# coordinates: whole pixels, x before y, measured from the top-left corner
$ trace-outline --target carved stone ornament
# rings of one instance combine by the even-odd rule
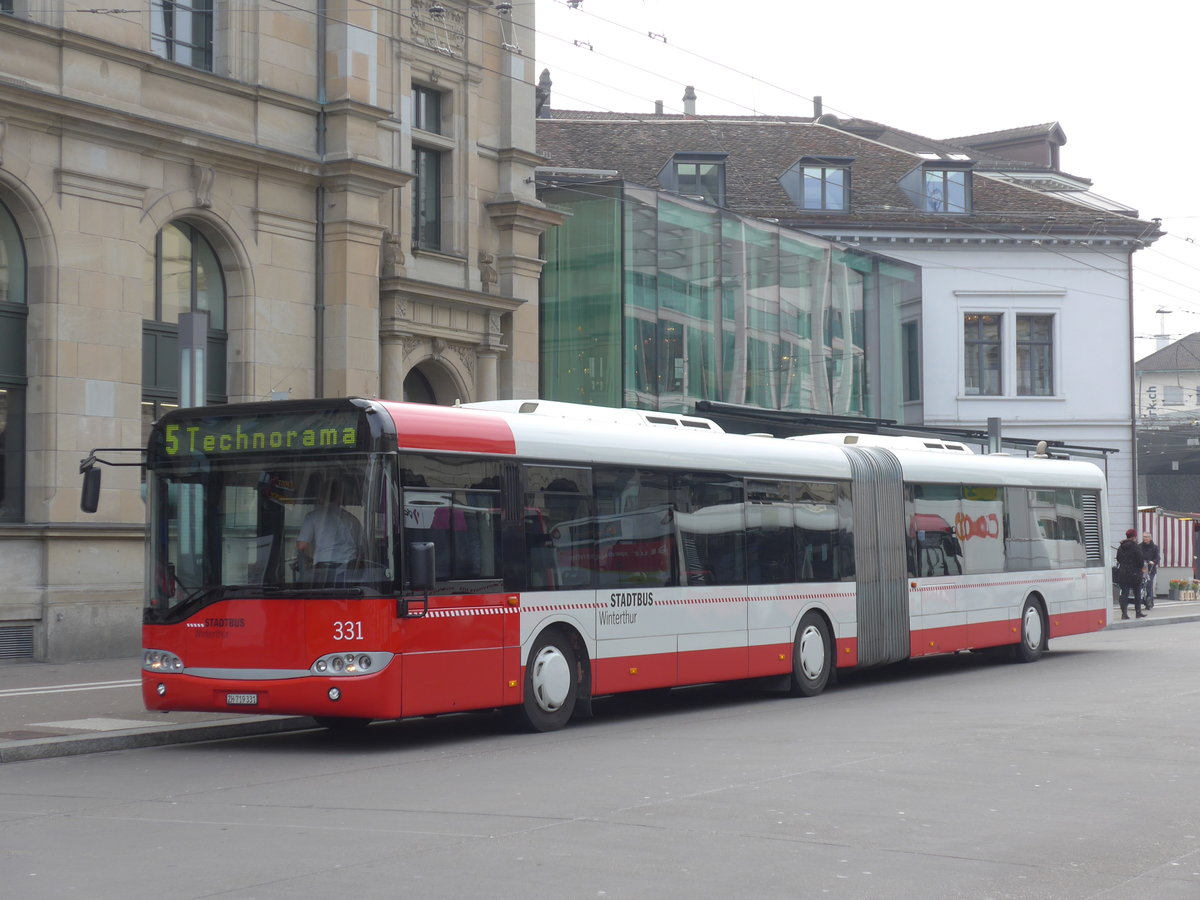
[[[192,171],[193,185],[196,208],[212,208],[212,190],[215,177],[215,171],[212,167],[197,165],[192,165]]]
[[[465,11],[440,0],[411,0],[411,38],[413,43],[454,58],[463,58],[466,44],[466,18]]]
[[[406,256],[403,250],[400,235],[385,229],[381,246],[381,252],[380,277],[384,279],[402,277],[406,274],[405,270]]]
[[[478,255],[478,259],[481,287],[482,292],[487,293],[491,293],[493,287],[498,283],[498,273],[495,264],[495,255],[486,251],[480,251]]]
[[[456,344],[453,348],[459,358],[463,368],[467,371],[472,378],[474,377],[477,358],[474,350],[468,347]]]

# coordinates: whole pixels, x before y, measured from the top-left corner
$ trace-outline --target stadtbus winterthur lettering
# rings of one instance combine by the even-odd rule
[[[294,428],[283,425],[276,427],[245,427],[239,422],[226,422],[216,425],[195,424],[191,425],[168,424],[164,430],[164,451],[167,456],[174,456],[181,452],[198,452],[213,454],[276,450],[321,450],[355,448],[359,431],[353,426],[301,427],[298,422]]]

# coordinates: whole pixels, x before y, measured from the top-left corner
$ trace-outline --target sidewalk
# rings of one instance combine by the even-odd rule
[[[0,763],[60,756],[315,728],[311,718],[301,717],[146,711],[141,698],[140,657],[51,664],[34,663],[0,664]]]
[[[55,664],[28,663],[0,665],[0,763],[97,752],[302,730],[316,727],[308,717],[245,715],[217,713],[151,712],[143,708],[140,687],[140,658],[123,658]],[[1200,620],[1200,601],[1158,602],[1144,619],[1121,620],[1118,608],[1114,607],[1109,629],[1155,626]]]

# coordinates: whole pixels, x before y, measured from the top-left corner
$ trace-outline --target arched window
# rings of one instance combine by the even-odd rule
[[[22,521],[24,514],[23,498],[24,480],[26,356],[26,322],[27,318],[26,273],[27,266],[22,239],[16,221],[4,204],[0,201],[0,521]]]
[[[147,286],[143,330],[143,434],[147,437],[150,425],[164,410],[179,405],[179,316],[183,313],[204,311],[209,314],[206,404],[226,403],[226,292],[223,272],[212,246],[197,229],[185,223],[173,223],[164,227],[156,237],[154,251],[147,259]]]

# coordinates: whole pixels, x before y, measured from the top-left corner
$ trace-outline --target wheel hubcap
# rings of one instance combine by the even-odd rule
[[[812,680],[819,678],[825,666],[825,643],[819,630],[814,627],[808,627],[803,631],[800,641],[800,660],[801,670],[805,678]]]
[[[1041,646],[1043,634],[1043,630],[1041,617],[1036,608],[1030,607],[1025,612],[1024,626],[1027,646],[1031,649],[1036,650]]]
[[[554,712],[561,708],[570,693],[571,683],[571,672],[566,658],[557,647],[547,646],[540,650],[532,663],[531,678],[532,693],[539,707],[547,712]]]

